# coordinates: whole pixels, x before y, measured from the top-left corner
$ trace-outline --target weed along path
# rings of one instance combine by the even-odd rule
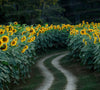
[[[64,75],[62,76],[66,78],[66,84],[64,90],[76,90],[76,82],[77,80],[75,76],[65,69],[59,64],[60,59],[67,55],[69,53],[67,52],[59,52],[61,53],[57,53],[52,55],[47,56],[44,58],[38,61],[37,65],[40,69],[42,74],[43,74],[44,78],[45,78],[43,82],[40,86],[41,87],[39,87],[35,90],[50,90],[48,89],[52,90],[49,88],[53,86],[51,85],[54,85],[54,79],[55,81],[54,73],[49,70],[48,67],[47,68],[44,64],[45,61],[46,63],[46,60],[54,56],[58,55],[60,55],[55,58],[51,60],[53,61],[49,62],[53,64],[51,65],[58,70],[58,71]]]

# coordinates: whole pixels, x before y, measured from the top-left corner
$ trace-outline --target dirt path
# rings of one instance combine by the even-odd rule
[[[37,65],[40,69],[42,73],[45,78],[43,82],[40,87],[35,90],[48,90],[51,86],[54,80],[54,77],[52,73],[45,67],[43,63],[44,63],[45,60],[53,56],[58,55],[61,53],[57,53],[52,55],[47,56],[44,58],[39,60],[39,63],[38,61]],[[62,51],[62,53],[63,53],[63,52]]]
[[[60,59],[67,55],[68,54],[65,54],[61,55],[55,58],[52,62],[53,66],[62,72],[66,78],[67,82],[66,87],[65,85],[65,90],[76,90],[76,86],[77,78],[70,72],[62,67],[59,63]]]
[[[39,61],[37,65],[40,69],[42,73],[45,78],[43,82],[40,87],[35,90],[48,90],[51,86],[53,84],[54,78],[53,74],[47,69],[48,68],[44,66],[44,61],[53,56],[61,54],[63,54],[59,56],[52,60],[52,62],[53,66],[63,73],[66,78],[66,81],[67,85],[65,86],[65,90],[76,90],[76,81],[77,81],[76,77],[67,70],[62,67],[59,63],[59,60],[68,54],[67,53],[66,51],[64,55],[64,52],[59,52],[61,53],[57,53],[52,55],[47,56],[44,58],[40,60]]]

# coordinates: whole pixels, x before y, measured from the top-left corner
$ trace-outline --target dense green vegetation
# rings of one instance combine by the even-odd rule
[[[100,87],[100,73],[98,72],[93,72],[92,70],[88,70],[85,65],[84,67],[81,63],[80,65],[80,62],[78,62],[78,59],[73,58],[68,55],[66,56],[60,60],[61,65],[65,68],[70,71],[75,75],[76,75],[78,79],[77,86],[77,90],[99,90],[100,89],[99,85]]]
[[[3,24],[7,24],[8,22],[17,21],[23,24],[24,23],[26,23],[30,25],[33,24],[38,24],[51,23],[55,24],[66,23],[70,23],[72,22],[74,24],[80,23],[83,20],[85,20],[89,22],[95,21],[93,22],[99,22],[100,20],[99,15],[100,17],[99,9],[100,11],[99,5],[100,7],[99,1],[97,0],[79,0],[47,0],[0,0],[0,23]]]
[[[0,13],[1,11],[0,16],[1,17],[0,20],[1,22],[0,23],[3,24],[3,23],[5,24],[9,22],[16,21],[17,21],[23,24],[24,23],[26,23],[30,25],[33,24],[37,24],[52,23],[58,24],[61,23],[70,23],[70,21],[66,18],[63,17],[64,8],[63,10],[63,8],[59,6],[58,1],[59,0],[1,0],[0,3]]]

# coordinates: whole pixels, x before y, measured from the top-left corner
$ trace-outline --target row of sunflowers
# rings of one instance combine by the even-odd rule
[[[7,90],[8,88],[11,83],[18,84],[19,80],[22,80],[27,77],[30,77],[29,72],[31,71],[30,69],[34,62],[36,56],[36,52],[40,52],[45,51],[48,47],[50,48],[58,46],[64,46],[64,44],[66,41],[68,34],[65,33],[69,32],[65,30],[70,26],[68,25],[63,24],[61,25],[55,25],[51,24],[51,25],[46,24],[43,26],[42,26],[39,24],[36,26],[31,25],[31,26],[24,24],[18,24],[18,22],[13,22],[15,23],[11,23],[8,25],[0,25],[0,87],[2,90],[5,89]]]
[[[71,55],[75,58],[81,59],[77,61],[80,61],[83,65],[87,65],[88,70],[89,69],[92,69],[94,71],[100,71],[100,64],[99,66],[100,62],[100,23],[96,23],[92,22],[91,23],[83,21],[81,21],[83,22],[77,25],[71,25],[70,29],[70,33],[69,37],[70,41],[69,41],[68,45],[71,51],[70,55]]]

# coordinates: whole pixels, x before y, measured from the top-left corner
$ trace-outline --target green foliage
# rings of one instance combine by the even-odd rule
[[[72,54],[74,58],[79,58],[79,54],[82,47],[83,47],[82,39],[83,38],[78,35],[75,36],[70,36],[70,40],[68,44],[69,47],[71,51],[71,56]]]
[[[70,21],[66,18],[63,16],[63,12],[64,12],[63,8],[60,8],[62,7],[58,5],[58,0],[10,0],[6,1],[2,0],[0,4],[0,13],[1,11],[0,15],[1,19],[0,17],[1,22],[0,23],[2,24],[6,24],[8,22],[19,21],[17,22],[24,24],[22,23],[26,23],[30,25],[33,24],[42,24],[47,23],[47,22],[51,24],[52,23],[56,24],[63,23],[70,23]]]
[[[96,46],[92,43],[93,41],[88,39],[88,38],[85,37],[86,41],[87,39],[88,45],[85,45],[82,41],[82,40],[84,36],[78,35],[74,35],[76,36],[70,36],[70,41],[68,45],[70,49],[71,52],[70,53],[71,57],[72,56],[74,57],[72,58],[81,59],[77,61],[80,61],[83,65],[87,65],[87,68],[94,70],[96,69],[96,66],[94,66],[94,62],[96,62],[94,58],[95,57],[96,58],[97,57],[96,53],[93,52],[96,52],[95,47]]]
[[[46,31],[46,32],[39,35],[36,39],[35,46],[36,46],[35,49],[36,47],[36,52],[40,52],[38,53],[42,52],[41,53],[47,50],[48,49],[53,48],[66,47],[67,47],[68,40],[67,42],[68,38],[68,34],[69,34],[67,30],[66,32],[66,29],[61,31],[57,30],[53,30],[55,29],[48,31]]]
[[[29,78],[30,76],[29,74],[31,65],[34,63],[34,59],[33,56],[35,56],[34,49],[35,51],[34,46],[34,44],[31,44],[30,46],[30,50],[28,50],[23,54],[22,54],[18,52],[18,48],[15,49],[5,53],[1,51],[0,52],[0,88],[1,88],[5,87],[6,89],[8,88],[4,86],[6,85],[7,87],[9,83],[19,84],[18,83],[19,79],[20,80],[24,81],[22,80],[27,77]],[[34,53],[31,53],[32,52]]]

